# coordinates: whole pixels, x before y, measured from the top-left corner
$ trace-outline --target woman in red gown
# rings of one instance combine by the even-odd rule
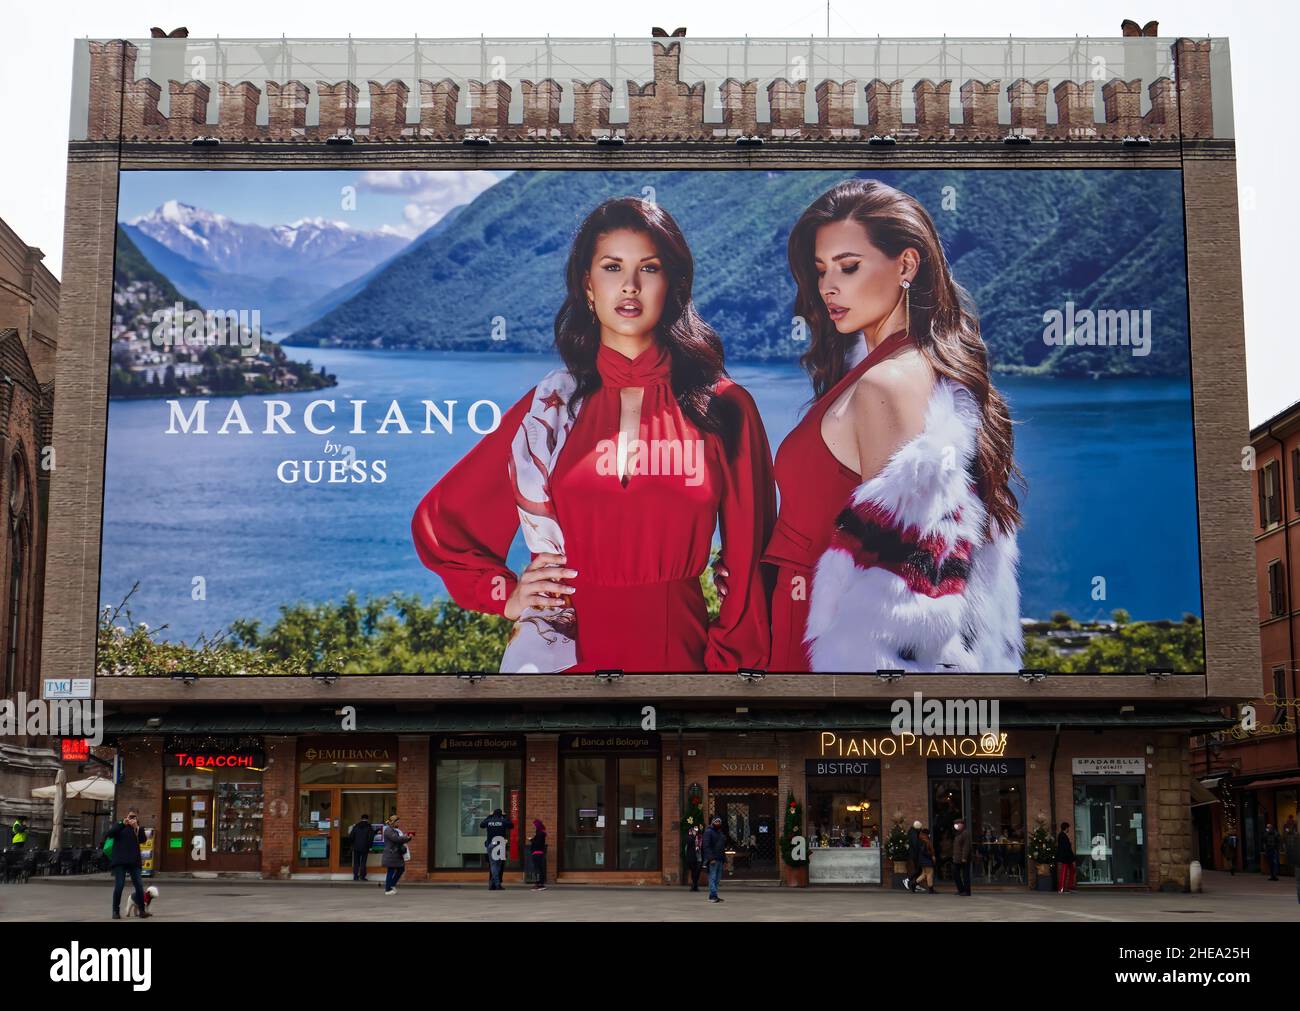
[[[1017,532],[1021,516],[1008,482],[1018,473],[1013,462],[1011,423],[1005,402],[991,382],[978,319],[965,292],[952,279],[934,224],[914,197],[878,182],[856,179],[838,184],[809,205],[791,232],[787,252],[798,290],[796,313],[807,321],[812,340],[802,362],[812,379],[815,402],[779,448],[775,464],[781,511],[763,561],[774,567],[771,671],[1013,673],[1021,666]]]
[[[502,671],[597,670],[696,672],[767,666],[769,638],[766,597],[759,560],[776,515],[769,443],[750,394],[724,376],[722,342],[696,313],[691,298],[693,265],[689,249],[672,217],[656,205],[626,197],[604,203],[587,218],[574,240],[566,273],[568,295],[556,318],[556,344],[564,363],[506,412],[499,427],[486,436],[425,495],[412,520],[413,539],[422,562],[440,576],[457,604],[517,621]],[[719,522],[722,535],[721,560],[732,576],[718,619],[710,624],[700,583]],[[512,659],[512,649],[536,627],[544,650],[559,641],[569,650],[535,662]],[[506,566],[506,554],[523,518],[533,560],[518,577]]]

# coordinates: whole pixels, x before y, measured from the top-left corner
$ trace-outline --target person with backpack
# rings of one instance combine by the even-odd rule
[[[539,819],[533,819],[534,834],[528,845],[536,879],[533,886],[534,891],[546,890],[546,864],[547,834],[543,822]]]
[[[367,864],[369,855],[374,839],[375,831],[367,813],[363,814],[358,822],[353,825],[349,832],[349,838],[352,850],[352,868],[354,881],[368,881]]]
[[[112,919],[121,919],[120,902],[127,874],[131,878],[135,903],[141,918],[146,918],[152,915],[147,909],[141,875],[142,861],[140,846],[147,841],[147,834],[139,824],[137,808],[129,808],[125,818],[109,829],[105,838],[105,851],[109,853],[114,880]]]

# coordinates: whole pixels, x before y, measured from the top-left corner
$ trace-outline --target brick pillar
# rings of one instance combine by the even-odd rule
[[[136,137],[155,136],[161,133],[167,125],[167,121],[158,108],[162,90],[157,83],[149,79],[127,80],[125,88],[122,122],[122,133],[126,138]]]
[[[913,86],[913,90],[917,129],[922,138],[931,136],[948,137],[952,132],[950,121],[949,107],[951,80],[946,80],[936,83],[923,78]]]
[[[1154,138],[1175,138],[1179,130],[1177,101],[1173,82],[1167,77],[1160,77],[1150,83],[1148,90],[1151,107],[1143,120],[1143,132]]]
[[[88,43],[90,65],[87,134],[89,140],[117,139],[119,132],[121,113],[120,108],[123,80],[134,80],[139,48],[128,42],[122,41],[92,42]]]
[[[368,81],[370,100],[370,119],[368,135],[371,140],[391,140],[401,138],[406,127],[407,105],[410,90],[402,80],[392,80],[386,83]]]
[[[135,807],[139,811],[141,827],[154,829],[154,870],[160,870],[166,827],[164,805],[163,740],[160,735],[126,738],[119,749],[123,758],[123,782],[117,786],[114,808],[115,819],[122,820],[128,808]]]
[[[1094,94],[1094,81],[1088,81],[1081,84],[1073,81],[1061,81],[1055,88],[1053,92],[1058,112],[1057,134],[1062,137],[1095,135],[1096,130],[1093,102]]]
[[[1213,136],[1213,120],[1210,69],[1211,41],[1180,38],[1172,46],[1178,100],[1181,112],[1181,125],[1185,136],[1207,138]]]
[[[756,102],[757,79],[750,79],[743,82],[729,77],[720,85],[720,98],[723,108],[722,129],[730,133],[749,135],[757,133]]]
[[[547,873],[548,881],[553,881],[558,871],[559,843],[560,839],[558,734],[527,734],[524,776],[526,806],[525,825],[530,827],[533,819],[540,819],[548,831]],[[522,837],[526,840],[530,833]]]
[[[1189,870],[1192,830],[1190,800],[1191,762],[1187,735],[1178,733],[1163,733],[1156,736],[1154,769],[1148,772],[1147,809],[1151,823],[1145,841],[1151,884],[1160,891],[1187,891],[1189,887]]]
[[[409,845],[411,857],[406,864],[406,875],[415,880],[427,878],[429,869],[431,840],[430,835],[430,741],[428,735],[400,735],[398,739],[397,792],[398,815],[406,832],[416,831],[416,837]]]
[[[903,81],[899,79],[889,82],[874,78],[866,87],[866,94],[870,127],[871,132],[883,136],[889,134],[897,135],[902,128],[901,97]]]
[[[602,135],[608,132],[610,127],[609,115],[613,90],[609,82],[601,78],[590,82],[573,81],[574,95],[574,116],[573,133],[576,138],[588,139],[595,135]]]
[[[243,140],[258,136],[259,130],[256,120],[257,110],[261,97],[261,90],[250,82],[242,82],[233,85],[222,81],[219,85],[218,134],[223,140]]]
[[[470,124],[476,130],[491,134],[504,130],[508,127],[508,116],[512,90],[506,81],[497,79],[483,82],[471,79],[468,83],[469,88]]]
[[[289,876],[292,867],[297,801],[296,793],[297,767],[296,739],[292,737],[268,737],[263,738],[267,764],[263,776],[262,876],[269,879]]]
[[[681,882],[683,873],[681,856],[683,839],[680,826],[683,815],[680,773],[685,752],[685,746],[678,752],[678,735],[674,732],[665,732],[662,736],[663,747],[661,765],[660,798],[661,816],[661,852],[660,857],[662,880],[664,884],[675,885]]]
[[[1000,131],[999,116],[999,99],[1001,91],[1000,80],[985,81],[969,80],[960,87],[960,99],[962,107],[963,124],[967,132],[986,137],[994,136]]]
[[[784,78],[778,78],[768,84],[768,94],[770,113],[769,132],[787,134],[796,134],[802,131],[805,125],[805,112],[804,105],[807,85],[806,81],[791,82]]]
[[[459,96],[459,86],[448,77],[438,81],[420,80],[420,134],[454,138],[459,134],[459,128],[456,122],[456,108]]]
[[[294,135],[301,136],[306,126],[306,110],[309,94],[307,86],[300,81],[292,80],[282,84],[274,81],[267,81],[269,136],[273,139],[291,139]]]
[[[841,81],[825,80],[817,85],[814,96],[818,112],[818,127],[826,135],[843,136],[855,131],[854,118],[854,109],[857,84],[856,80]]]
[[[528,80],[521,81],[523,100],[523,127],[530,135],[552,136],[558,133],[560,126],[559,118],[562,89],[558,82],[550,78],[535,82]]]
[[[1047,116],[1046,107],[1049,85],[1047,81],[1032,81],[1022,78],[1012,83],[1008,90],[1010,105],[1011,126],[1014,131],[1030,136],[1040,136],[1045,134],[1047,129]]]
[[[354,133],[356,126],[356,110],[359,93],[357,85],[350,81],[331,83],[317,80],[319,100],[319,133],[323,136],[331,136]]]
[[[209,86],[201,81],[192,80],[184,82],[169,81],[170,99],[169,134],[175,138],[189,139],[203,134],[206,129],[207,113],[211,92]]]
[[[1141,132],[1142,123],[1141,104],[1141,82],[1138,78],[1130,81],[1115,79],[1107,82],[1103,85],[1102,92],[1108,133],[1120,136],[1135,136]]]

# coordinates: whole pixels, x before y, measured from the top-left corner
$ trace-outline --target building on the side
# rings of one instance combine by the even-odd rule
[[[1300,720],[1297,711],[1297,678],[1300,674],[1300,612],[1296,594],[1296,574],[1300,561],[1300,405],[1299,401],[1250,430],[1255,490],[1253,516],[1261,668],[1256,690],[1230,712],[1238,721],[1233,727],[1193,738],[1192,766],[1198,782],[1206,791],[1194,807],[1196,835],[1203,864],[1226,868],[1225,835],[1237,834],[1236,864],[1240,869],[1267,872],[1262,838],[1269,823],[1280,831],[1297,830],[1297,797],[1300,790]],[[1283,849],[1280,858],[1284,874],[1294,874]]]

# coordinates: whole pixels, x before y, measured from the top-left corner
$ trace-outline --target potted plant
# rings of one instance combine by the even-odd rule
[[[1034,828],[1029,836],[1027,846],[1027,857],[1034,863],[1036,875],[1036,891],[1053,891],[1053,882],[1051,866],[1055,859],[1056,846],[1052,834],[1043,817],[1039,816],[1036,820]]]
[[[902,881],[908,876],[909,869],[907,861],[910,849],[910,843],[903,818],[897,818],[891,828],[884,847],[885,854],[892,862],[891,888],[903,889]]]
[[[807,851],[810,844],[805,836],[803,844],[803,855],[800,860],[794,856],[794,838],[803,836],[801,806],[790,791],[787,799],[783,831],[779,840],[784,872],[784,884],[791,887],[807,887],[809,882],[808,859]]]
[[[702,831],[705,827],[704,813],[696,795],[692,794],[688,798],[688,806],[680,823],[681,857],[684,864],[689,866],[688,852],[693,843],[690,834],[692,827]]]

